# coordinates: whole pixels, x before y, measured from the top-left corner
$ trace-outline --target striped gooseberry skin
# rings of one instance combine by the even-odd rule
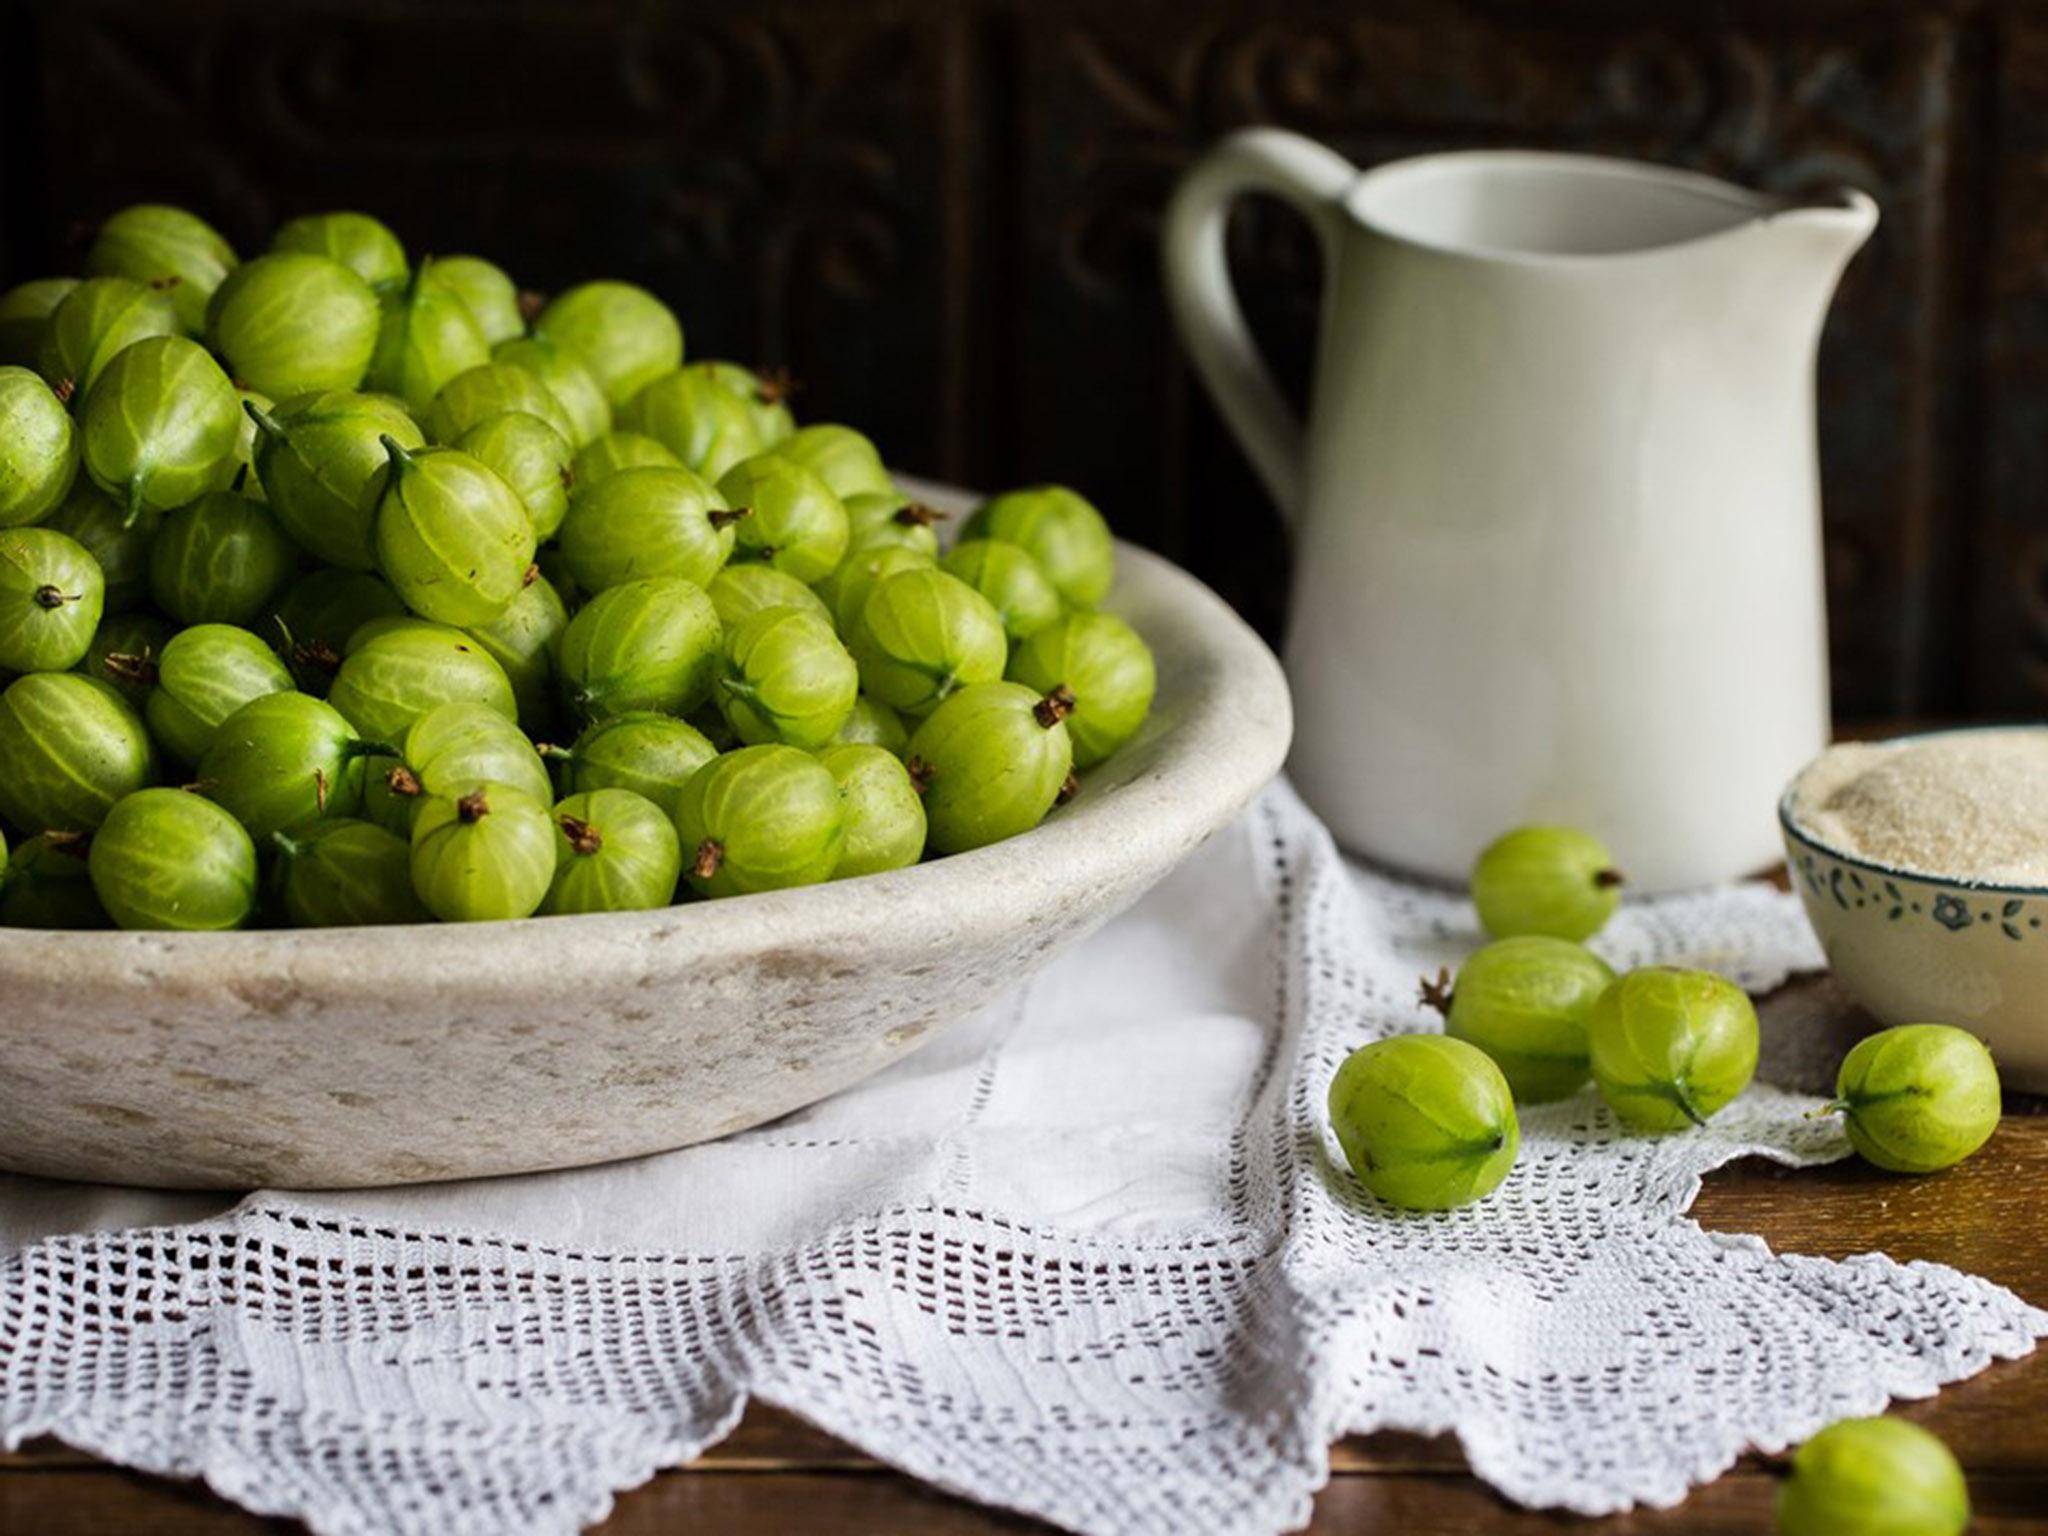
[[[962,539],[994,538],[1018,545],[1029,553],[1071,607],[1096,609],[1108,597],[1115,575],[1114,540],[1106,521],[1090,501],[1064,486],[1049,485],[1021,489],[998,496],[977,510],[963,529]]]
[[[388,473],[387,436],[410,450],[425,446],[420,429],[394,400],[351,390],[333,390],[288,401],[274,409],[244,407],[258,429],[253,448],[254,467],[270,506],[293,538],[321,562],[365,573],[375,568],[374,518],[378,499],[372,486]]]
[[[25,368],[0,366],[0,528],[40,523],[61,504],[76,480],[80,454],[77,430],[71,414],[43,380]]]
[[[852,550],[836,571],[815,586],[816,595],[825,603],[838,631],[851,642],[857,632],[860,616],[869,595],[882,580],[905,571],[934,568],[935,557],[910,545],[880,545]]]
[[[659,441],[689,469],[713,483],[735,465],[770,446],[761,422],[743,399],[698,368],[684,366],[652,380],[618,410],[617,423],[624,430]]]
[[[1472,1203],[1495,1190],[1513,1166],[1520,1146],[1519,1126],[1509,1085],[1486,1053],[1465,1042],[1438,1034],[1413,1034],[1380,1039],[1353,1052],[1335,1073],[1326,1099],[1331,1126],[1355,1175],[1368,1190],[1391,1205],[1407,1210],[1444,1211]]]
[[[834,876],[835,880],[907,867],[921,859],[927,839],[927,822],[919,788],[900,759],[882,746],[848,743],[830,747],[817,754],[839,788],[847,815],[846,842]]]
[[[518,716],[515,692],[503,669],[475,639],[459,629],[400,617],[372,621],[355,631],[327,697],[365,739],[396,744],[402,741],[416,720],[442,704],[459,701],[482,703],[512,721]]]
[[[299,552],[267,505],[234,491],[218,491],[166,515],[149,552],[149,589],[156,606],[182,625],[229,624],[245,627],[259,621],[299,565]]]
[[[812,610],[794,607],[765,609],[750,616],[724,637],[721,666],[714,692],[722,714],[740,740],[751,745],[778,742],[813,750],[830,743],[852,712],[860,688],[857,667],[827,620]]]
[[[571,620],[561,642],[558,666],[570,701],[579,714],[591,719],[640,709],[685,715],[709,699],[719,665],[722,632],[712,601],[699,585],[681,578],[659,578],[611,588],[591,599]]]
[[[209,340],[243,386],[280,401],[322,391],[356,389],[370,366],[381,324],[381,305],[369,283],[343,262],[311,250],[280,250],[244,263],[221,282],[208,303],[206,319]]]
[[[379,568],[411,611],[431,621],[456,626],[484,625],[500,618],[525,587],[536,550],[535,534],[524,504],[502,478],[478,460],[456,449],[408,450],[394,438],[384,442],[392,461],[376,510],[375,539]]]
[[[850,642],[863,690],[907,715],[925,716],[959,688],[1002,679],[1009,647],[1000,616],[986,599],[955,577],[935,568],[913,568],[880,579],[865,599]]]
[[[144,707],[145,716],[159,743],[184,765],[197,765],[221,725],[247,703],[263,695],[295,691],[292,674],[271,648],[250,631],[225,624],[202,624],[180,631],[168,640],[153,665],[155,684]]]
[[[614,407],[629,402],[648,384],[680,366],[684,349],[682,328],[675,314],[653,294],[635,285],[612,279],[581,283],[555,296],[534,318],[534,335],[561,347],[583,363]]]
[[[1064,793],[1072,769],[1072,748],[1063,720],[1072,703],[1062,695],[1042,696],[1019,684],[996,681],[963,688],[937,707],[912,736],[906,760],[913,776],[923,785],[930,846],[939,853],[964,852],[1029,831],[1040,823]]]
[[[942,558],[941,568],[968,584],[987,599],[999,614],[1010,642],[1016,646],[1059,620],[1064,607],[1060,594],[1026,550],[1001,539],[976,539],[962,542]]]
[[[380,330],[364,383],[367,388],[396,397],[415,415],[425,412],[445,385],[460,374],[490,361],[490,349],[470,309],[453,290],[430,280],[428,262],[423,262],[408,283],[383,295]]]
[[[1641,966],[1607,986],[1588,1016],[1587,1029],[1592,1074],[1606,1104],[1633,1130],[1658,1134],[1704,1124],[1748,1086],[1758,1065],[1759,1031],[1756,1009],[1740,986],[1710,972],[1667,966]]]
[[[226,276],[239,265],[232,246],[208,223],[184,209],[158,204],[137,204],[118,211],[101,224],[85,256],[82,269],[90,276],[119,275],[167,294],[184,330],[196,333],[203,328],[207,302]]]
[[[527,412],[513,411],[486,418],[473,426],[453,445],[493,469],[514,491],[526,507],[537,539],[544,542],[555,535],[566,516],[574,476],[570,444],[549,423]]]
[[[150,787],[118,802],[93,836],[88,861],[90,877],[100,903],[118,927],[131,930],[214,932],[238,929],[251,920],[257,905],[257,861],[253,841],[240,823],[219,806],[188,790]]]
[[[242,408],[236,388],[205,348],[181,336],[162,336],[134,343],[111,360],[87,397],[82,420],[84,467],[94,482],[118,500],[131,523],[145,512],[172,510],[224,485],[235,467]]]
[[[845,844],[846,812],[836,781],[814,755],[783,744],[744,747],[717,757],[691,777],[673,810],[687,879],[700,894],[716,897],[823,883],[832,878]]]
[[[855,429],[838,424],[821,423],[801,428],[775,445],[777,453],[810,469],[842,499],[859,495],[889,495],[897,491],[873,442]]]
[[[672,904],[681,873],[680,841],[672,820],[660,806],[631,790],[612,788],[571,796],[555,806],[552,813],[557,835],[555,875],[540,911],[553,915],[649,910]]]
[[[734,551],[736,517],[708,484],[687,469],[650,467],[619,470],[573,501],[558,533],[562,557],[578,588],[592,594],[636,580],[671,577],[707,586]]]
[[[613,411],[600,383],[577,355],[541,336],[524,336],[505,341],[492,348],[492,360],[526,369],[554,396],[572,430],[565,437],[571,448],[580,448],[611,431]]]
[[[98,563],[82,545],[66,535],[42,527],[0,528],[0,668],[18,672],[62,671],[77,665],[88,654],[104,610],[104,580]]]
[[[554,879],[557,834],[548,804],[508,785],[482,782],[464,786],[454,793],[427,797],[414,818],[409,861],[414,890],[433,916],[445,922],[504,920],[531,916],[540,908]]]
[[[762,561],[807,583],[822,579],[838,567],[850,544],[850,522],[840,498],[814,472],[770,450],[740,462],[719,479],[717,491],[729,507],[748,509],[748,515],[736,526],[736,558]]]
[[[570,619],[567,607],[555,585],[536,571],[520,594],[499,618],[486,625],[471,626],[466,632],[502,667],[514,689],[519,721],[533,736],[545,735],[556,719],[557,677],[555,655]]]
[[[420,421],[436,442],[453,443],[478,424],[494,416],[515,410],[539,417],[565,440],[574,440],[575,428],[559,401],[531,371],[510,363],[488,362],[460,373],[442,387]]]
[[[72,931],[97,931],[113,925],[93,890],[88,869],[89,839],[76,834],[44,833],[26,840],[10,852],[0,882],[0,927],[31,928]]]
[[[767,608],[786,607],[807,608],[830,623],[831,614],[822,598],[805,583],[769,565],[760,563],[728,564],[714,576],[706,588],[724,628],[729,632],[752,614]]]
[[[157,751],[142,720],[111,686],[77,673],[33,673],[17,679],[0,696],[0,817],[17,829],[86,833],[99,825],[119,800],[158,781]]]
[[[900,758],[907,752],[909,735],[901,719],[894,710],[863,694],[856,698],[854,708],[835,736],[835,743],[872,745],[881,747]]]
[[[526,334],[526,323],[520,309],[517,285],[501,268],[483,258],[455,254],[420,263],[429,280],[453,292],[465,303],[488,345]]]
[[[364,820],[339,818],[319,821],[273,835],[272,841],[279,853],[275,876],[278,899],[289,922],[298,927],[353,927],[425,923],[432,917],[413,889],[408,839]]]
[[[1156,665],[1149,647],[1124,620],[1107,612],[1075,612],[1036,632],[1013,650],[1006,675],[1044,694],[1063,684],[1076,696],[1076,707],[1066,723],[1074,743],[1075,768],[1085,770],[1107,759],[1132,739],[1148,717],[1156,692]]]
[[[163,519],[160,513],[145,513],[130,524],[122,507],[88,477],[80,474],[62,503],[36,525],[72,537],[91,554],[101,569],[104,585],[104,612],[110,615],[130,612],[147,602],[150,547]]]
[[[116,355],[131,344],[155,336],[176,336],[186,332],[171,294],[120,275],[101,275],[77,284],[50,315],[42,336],[36,365],[47,383],[63,398],[83,397]]]
[[[365,758],[377,752],[377,744],[363,742],[348,721],[330,704],[295,691],[261,695],[238,710],[219,726],[198,765],[200,791],[235,817],[257,840],[319,818],[355,816],[362,804]]]
[[[279,226],[272,240],[271,251],[312,253],[343,264],[374,290],[389,290],[407,282],[409,266],[402,243],[389,227],[371,215],[351,210],[301,215]]]
[[[671,807],[692,774],[717,755],[717,749],[704,734],[688,722],[653,711],[633,711],[603,719],[586,728],[571,747],[549,752],[559,766],[559,780],[565,796],[611,788],[628,789],[666,808]]]
[[[594,440],[577,451],[571,464],[568,489],[571,501],[582,498],[613,475],[634,468],[683,468],[682,460],[659,440],[639,432],[616,429]]]

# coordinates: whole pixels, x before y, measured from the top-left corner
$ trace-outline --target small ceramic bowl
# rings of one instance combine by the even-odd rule
[[[1810,765],[1786,788],[1778,814],[1793,882],[1839,982],[1881,1023],[1941,1022],[1964,1028],[1984,1039],[1997,1061],[2005,1087],[2048,1092],[2048,887],[1950,879],[1896,867],[1830,846],[1798,820],[1796,802]]]

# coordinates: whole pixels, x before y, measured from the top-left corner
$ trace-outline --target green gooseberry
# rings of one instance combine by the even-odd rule
[[[921,859],[927,836],[927,822],[919,788],[899,758],[884,747],[841,743],[819,752],[819,759],[837,784],[846,808],[845,844],[833,878],[842,879],[908,867]]]
[[[776,445],[777,453],[811,470],[842,499],[862,495],[893,495],[898,491],[873,443],[854,429],[838,424],[816,424],[799,429]]]
[[[655,438],[633,431],[614,430],[605,434],[578,450],[572,462],[568,483],[571,500],[579,498],[612,475],[624,470],[638,468],[684,468],[682,460]]]
[[[718,493],[728,506],[750,513],[736,526],[738,558],[762,561],[807,583],[822,579],[838,567],[846,553],[850,531],[847,516],[837,496],[812,472],[771,452],[757,455],[732,467],[718,482]]]
[[[325,696],[340,666],[349,640],[369,620],[404,616],[404,605],[386,582],[373,572],[329,567],[311,572],[289,585],[278,598],[263,632],[290,668],[301,690]]]
[[[576,354],[542,336],[512,338],[491,349],[491,360],[527,369],[555,397],[572,428],[566,440],[578,449],[606,435],[612,427],[612,409],[602,386]]]
[[[85,659],[103,612],[104,586],[100,568],[83,546],[65,535],[42,527],[0,529],[0,667],[21,673],[69,670]]]
[[[1007,641],[1000,616],[986,599],[955,577],[933,568],[915,568],[882,578],[869,592],[850,637],[863,690],[908,715],[923,716],[961,687],[1001,679],[1007,659]]]
[[[1965,1477],[1951,1452],[1938,1437],[1918,1426],[1889,1416],[1838,1421],[1810,1438],[1793,1456],[1789,1476],[1778,1486],[1775,1530],[1782,1536],[1961,1536],[1970,1523],[1971,1509]]]
[[[414,416],[425,412],[445,385],[460,374],[490,362],[492,353],[467,304],[452,290],[430,280],[431,261],[423,262],[409,282],[388,291],[383,299],[379,333],[365,379],[366,388],[397,397]]]
[[[128,796],[113,807],[91,841],[87,864],[94,891],[117,927],[126,930],[213,932],[236,930],[247,924],[257,908],[257,860],[253,841],[236,819],[211,801],[183,789],[147,788]]]
[[[681,578],[657,578],[611,587],[591,599],[571,620],[563,636],[558,661],[563,684],[576,711],[587,719],[649,708],[682,716],[708,699],[718,672],[722,634],[714,606],[701,587]]]
[[[676,828],[665,811],[642,796],[627,789],[609,788],[571,796],[554,807],[553,818],[557,832],[555,875],[540,911],[548,916],[650,910],[672,904],[681,874],[680,844]]]
[[[410,867],[415,891],[434,917],[451,922],[516,919],[534,915],[548,895],[555,873],[557,832],[548,804],[505,784],[476,783],[454,794],[428,796],[416,814],[411,837]]]
[[[821,598],[806,584],[795,577],[764,563],[729,564],[715,574],[706,587],[723,627],[730,632],[751,615],[768,608],[786,607],[810,610],[830,624],[832,615]]]
[[[1979,1039],[1961,1029],[1942,1024],[1910,1024],[1886,1029],[1861,1040],[1845,1057],[1838,1074],[1835,1100],[1821,1113],[1842,1113],[1850,1143],[1864,1160],[1894,1173],[1929,1173],[1957,1164],[1980,1149],[1998,1127],[2002,1107],[2000,1079],[1989,1051]]]
[[[1534,934],[1581,941],[1596,933],[1614,912],[1624,880],[1606,847],[1590,835],[1573,828],[1557,826],[1529,826],[1509,832],[1481,851],[1469,883],[1482,927],[1495,938]]]
[[[145,717],[158,743],[181,763],[198,765],[221,726],[247,703],[264,695],[294,691],[293,675],[264,642],[248,630],[221,623],[203,623],[181,631],[168,641],[152,665],[147,657],[125,658],[153,670],[155,683],[145,704]]]
[[[816,757],[793,747],[771,744],[745,747],[716,757],[692,776],[675,802],[674,815],[688,881],[700,894],[717,897],[824,883],[833,876],[845,844],[846,810],[835,779]]]
[[[267,506],[233,491],[218,491],[166,515],[149,551],[149,589],[155,605],[182,625],[215,624],[247,626],[260,622],[274,597],[299,568],[299,552]]]
[[[382,309],[375,292],[354,270],[326,255],[295,251],[275,251],[242,265],[224,279],[207,306],[207,335],[241,385],[283,402],[305,394],[356,390],[370,366],[382,325]]]
[[[304,928],[385,926],[431,922],[432,916],[414,891],[410,869],[411,853],[408,839],[367,821],[335,817],[272,835],[270,842],[280,855],[275,866],[275,885],[284,914],[293,926]]]
[[[88,865],[90,838],[78,833],[42,833],[27,840],[9,854],[0,873],[0,927],[82,931],[103,930],[113,925],[92,887]]]
[[[1758,1022],[1754,1006],[1740,987],[1710,972],[1652,965],[1625,974],[1604,991],[1586,1020],[1591,1069],[1603,1098],[1627,1127],[1644,1132],[1672,1131],[1703,1124],[1749,1086],[1758,1062]]]
[[[682,365],[683,329],[671,310],[647,290],[619,281],[594,281],[578,285],[556,296],[539,311],[533,322],[534,333],[575,354],[598,381],[611,405],[618,408],[634,398],[648,383]]]
[[[105,590],[104,611],[109,614],[129,612],[147,601],[149,548],[162,523],[161,513],[145,512],[130,524],[121,506],[84,475],[79,477],[62,503],[37,526],[67,535],[84,547],[100,567]]]
[[[94,481],[117,499],[131,523],[146,510],[170,510],[224,486],[233,473],[241,405],[235,387],[204,348],[181,336],[147,338],[126,348],[107,365],[87,400],[83,418],[83,464]]]
[[[857,632],[860,615],[869,594],[880,581],[903,571],[934,568],[935,558],[911,546],[879,546],[853,550],[834,573],[815,585],[815,592],[828,607],[840,632],[850,638]]]
[[[0,365],[35,368],[39,360],[42,341],[47,330],[49,317],[79,282],[67,276],[28,280],[0,294]]]
[[[464,433],[453,445],[491,469],[512,488],[526,508],[536,539],[544,542],[554,537],[567,514],[572,473],[570,447],[558,432],[538,416],[514,411],[483,419]]]
[[[195,334],[204,329],[206,304],[225,277],[239,265],[232,246],[211,225],[185,209],[159,204],[138,204],[119,210],[102,223],[84,257],[83,267],[89,277],[118,276],[161,290],[173,301],[182,330]]]
[[[1043,697],[1016,683],[986,681],[963,688],[938,706],[911,737],[906,762],[913,779],[922,787],[932,849],[945,854],[968,851],[1032,830],[1070,790],[1071,744],[1064,724],[1072,700],[1059,692]]]
[[[63,832],[90,832],[119,799],[157,782],[158,765],[154,746],[144,723],[113,688],[79,673],[47,672],[21,676],[0,695],[0,818],[18,828]]]
[[[1448,1211],[1475,1202],[1494,1191],[1512,1168],[1520,1147],[1519,1127],[1508,1083],[1495,1063],[1481,1050],[1463,1041],[1439,1035],[1404,1035],[1376,1041],[1348,1055],[1332,1079],[1327,1101],[1331,1125],[1356,1178],[1375,1196],[1393,1206],[1412,1211]]]
[[[763,445],[770,446],[795,432],[795,422],[786,401],[796,387],[785,370],[771,370],[765,375],[731,361],[706,360],[687,365],[704,373],[714,382],[736,395],[748,406]]]
[[[562,555],[579,588],[594,594],[627,582],[654,577],[674,577],[705,586],[733,554],[736,525],[746,514],[727,510],[717,493],[686,468],[640,468],[618,471],[572,501],[558,536]]]
[[[700,368],[686,367],[658,376],[618,409],[616,420],[623,429],[658,440],[693,471],[714,482],[736,464],[768,447],[750,405]]]
[[[77,432],[68,410],[41,378],[26,368],[0,366],[0,529],[40,522],[62,503],[77,477],[80,453]]]
[[[813,750],[829,743],[851,713],[860,686],[857,667],[825,617],[807,609],[791,607],[761,610],[724,636],[722,663],[713,691],[720,710],[740,740],[749,744],[780,742]]]
[[[1423,1001],[1444,1014],[1446,1034],[1484,1050],[1506,1077],[1517,1103],[1541,1103],[1568,1097],[1585,1085],[1591,1074],[1587,1029],[1590,1013],[1615,976],[1606,962],[1574,942],[1534,935],[1494,941],[1473,953],[1459,971],[1453,988],[1447,971],[1423,985]]]
[[[435,442],[451,445],[479,422],[509,412],[521,412],[541,418],[566,441],[575,441],[575,427],[559,400],[532,371],[511,363],[493,362],[471,368],[449,380],[435,397],[421,420]]]
[[[377,501],[375,535],[379,569],[411,610],[432,621],[457,626],[484,625],[501,618],[525,586],[534,561],[536,539],[524,505],[502,478],[474,457],[452,448],[407,449],[395,438],[385,439],[392,465]]]
[[[215,728],[213,738],[198,762],[199,790],[234,816],[256,840],[267,840],[271,834],[324,816],[356,816],[362,807],[366,757],[393,754],[396,747],[362,740],[347,719],[329,703],[298,692],[275,692],[254,697]]]
[[[939,568],[955,576],[985,597],[996,610],[1012,645],[1020,644],[1058,621],[1064,608],[1059,594],[1028,554],[1020,547],[999,539],[976,539],[963,542],[943,556]]]
[[[1027,639],[1011,654],[1007,676],[1043,693],[1063,684],[1076,696],[1075,709],[1067,724],[1074,743],[1075,768],[1085,771],[1120,750],[1136,734],[1148,716],[1156,693],[1156,669],[1152,653],[1141,637],[1121,618],[1105,612],[1073,612]]]
[[[551,582],[537,573],[498,619],[486,625],[472,626],[466,631],[501,665],[514,689],[520,723],[532,733],[544,732],[555,721],[556,683],[555,652],[569,622],[568,610]]]
[[[351,637],[327,699],[365,738],[398,744],[420,717],[446,702],[472,702],[486,705],[511,722],[517,719],[516,695],[502,668],[479,643],[461,630],[410,619],[372,620]]]
[[[630,790],[661,806],[672,806],[685,783],[701,767],[717,755],[717,749],[704,734],[685,721],[653,711],[632,711],[601,719],[585,729],[570,748],[544,747],[540,751],[555,762],[564,796],[614,788]]]
[[[1115,578],[1114,541],[1106,521],[1095,507],[1076,492],[1061,486],[1039,486],[1006,493],[989,501],[974,513],[963,529],[963,539],[995,538],[1019,545],[1032,556],[1069,606],[1084,609],[1097,608],[1108,596]]]
[[[245,414],[259,429],[254,452],[255,467],[270,504],[283,526],[301,546],[323,563],[369,572],[376,564],[374,529],[376,498],[372,491],[390,461],[383,439],[390,438],[411,450],[426,444],[419,427],[400,406],[379,396],[338,389],[293,400],[278,409],[245,408]]]
[[[175,631],[169,623],[153,613],[139,612],[103,617],[80,669],[87,675],[113,687],[131,707],[147,715],[147,703],[157,684],[157,663]]]
[[[488,346],[526,333],[526,323],[521,310],[517,286],[503,270],[487,260],[473,256],[459,255],[436,258],[430,264],[422,263],[432,281],[452,291],[467,305]]]
[[[940,544],[935,524],[944,520],[948,514],[912,501],[898,490],[887,493],[861,493],[844,499],[843,504],[848,515],[850,529],[849,550],[855,552],[897,546],[916,550],[934,563],[940,559]]]
[[[907,750],[909,734],[901,719],[894,710],[863,694],[857,696],[853,710],[835,735],[834,742],[840,744],[862,744],[879,746],[901,758]]]
[[[438,707],[417,719],[404,738],[402,760],[378,758],[367,767],[365,785],[365,814],[377,823],[401,834],[408,833],[418,806],[425,795],[456,792],[468,784],[481,781],[506,783],[547,804],[553,800],[553,784],[538,751],[518,726],[484,705],[459,701]]]
[[[345,265],[374,290],[401,286],[407,281],[408,269],[404,247],[390,228],[374,217],[359,212],[342,211],[301,216],[285,223],[275,234],[271,248],[275,252],[301,252],[326,257]]]
[[[51,314],[41,340],[37,362],[38,370],[59,399],[67,402],[87,392],[116,355],[132,343],[151,337],[184,335],[176,304],[167,293],[120,276],[89,278],[74,288]]]

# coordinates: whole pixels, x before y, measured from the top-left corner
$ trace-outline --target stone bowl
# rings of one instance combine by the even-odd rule
[[[1123,910],[1246,804],[1282,763],[1292,730],[1289,693],[1273,655],[1216,595],[1164,559],[1124,545],[1112,608],[1139,629],[1158,655],[1159,691],[1153,716],[1133,744],[1088,775],[1079,796],[1032,833],[974,852],[855,881],[636,913],[458,926],[195,935],[0,931],[0,1169],[60,1178],[188,1188],[376,1186],[560,1169],[651,1153],[728,1135],[820,1100],[897,1060]]]
[[[1790,875],[1838,981],[1868,1013],[1883,1025],[1923,1022],[1953,1024],[1979,1036],[1991,1050],[2006,1088],[2048,1093],[2048,888],[1956,879],[1876,861],[1831,845],[1798,818],[1799,793],[1811,765],[1792,781],[1780,802],[1779,817]]]

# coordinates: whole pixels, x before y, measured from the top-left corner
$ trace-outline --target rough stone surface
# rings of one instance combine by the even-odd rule
[[[200,935],[0,933],[0,1168],[55,1177],[168,1187],[343,1187],[487,1176],[590,1164],[691,1144],[762,1123],[830,1094],[896,1060],[1125,908],[1242,806],[1283,761],[1292,723],[1286,686],[1270,652],[1217,597],[1164,560],[1125,546],[1114,607],[1158,652],[1160,687],[1154,714],[1138,740],[1088,777],[1079,796],[1031,834],[983,850],[857,881],[640,913],[465,926]]]

